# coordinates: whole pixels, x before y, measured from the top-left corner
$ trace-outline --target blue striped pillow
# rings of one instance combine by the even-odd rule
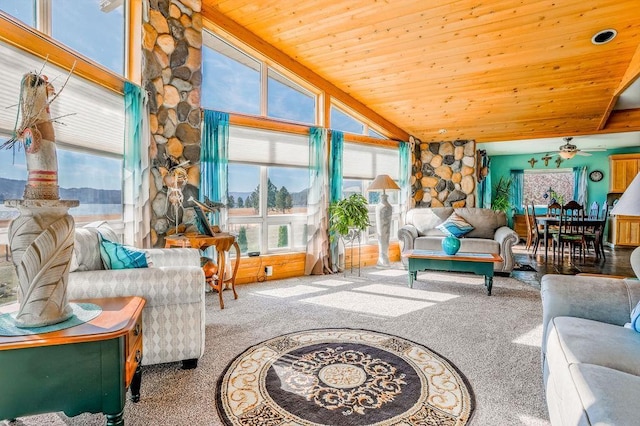
[[[640,301],[636,306],[631,313],[631,328],[637,332],[640,332]]]
[[[109,270],[114,269],[149,268],[145,251],[125,246],[119,243],[113,242],[106,239],[100,234],[100,253],[104,267]]]
[[[446,221],[436,227],[444,233],[458,238],[462,237],[473,230],[475,228],[468,223],[460,216],[454,212],[449,217]]]

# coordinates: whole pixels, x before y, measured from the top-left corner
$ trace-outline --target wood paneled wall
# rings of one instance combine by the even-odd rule
[[[304,269],[306,253],[286,253],[284,254],[278,254],[266,255],[255,257],[242,257],[236,280],[236,284],[242,284],[255,283],[295,277],[304,275]],[[351,268],[352,261],[354,268],[357,268],[359,257],[361,267],[372,266],[376,264],[378,256],[378,246],[374,244],[361,246],[360,254],[358,254],[358,247],[354,246],[352,257],[350,247],[347,247],[346,254],[346,268]],[[392,262],[400,261],[400,248],[398,242],[391,242],[389,246],[389,257]],[[266,278],[264,269],[268,266],[273,266],[273,275]]]

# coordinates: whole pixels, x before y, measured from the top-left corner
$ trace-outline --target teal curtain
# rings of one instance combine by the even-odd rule
[[[401,188],[400,193],[400,203],[402,211],[401,224],[404,224],[404,218],[409,208],[409,203],[408,201],[411,194],[410,181],[411,166],[410,168],[411,159],[410,144],[406,142],[399,142],[399,179],[398,184]]]
[[[588,195],[587,197],[587,166],[582,166],[580,167],[573,167],[574,181],[573,200],[577,201],[581,205],[586,207]]]
[[[200,201],[204,201],[205,196],[215,202],[227,203],[228,193],[228,156],[229,134],[229,114],[221,112],[209,110],[204,110],[204,119],[202,127],[202,133],[200,163],[200,188],[199,197]],[[226,219],[221,212],[216,212],[211,219],[212,224],[224,225]]]
[[[307,228],[307,255],[305,263],[305,275],[331,273],[329,258],[328,215],[328,186],[329,182],[328,175],[328,153],[327,130],[319,127],[311,127],[309,137],[309,189],[307,199],[307,213],[308,217]]]
[[[329,181],[330,185],[329,204],[338,201],[342,198],[343,177],[342,170],[343,147],[344,141],[344,136],[343,132],[332,130],[331,135],[330,160],[329,165]]]
[[[149,117],[147,93],[140,87],[125,80],[124,89],[125,119],[125,135],[123,169],[123,204],[124,240],[125,244],[140,247],[150,247],[150,230],[151,214],[149,198],[149,157],[148,153],[149,145]]]
[[[330,157],[329,164],[329,183],[330,187],[329,198],[329,205],[340,200],[342,197],[343,178],[342,167],[344,136],[343,132],[332,130],[331,135]],[[334,241],[330,241],[330,264],[333,271],[338,271],[339,247],[339,239],[335,238]]]
[[[511,170],[510,175],[512,183],[511,186],[511,203],[515,213],[523,213],[523,208],[524,202],[523,198],[524,184],[524,171],[520,169],[521,170]]]

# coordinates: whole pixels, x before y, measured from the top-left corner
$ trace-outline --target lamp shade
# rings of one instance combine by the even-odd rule
[[[611,215],[619,215],[640,216],[640,173],[638,173],[610,212]]]
[[[375,180],[371,183],[367,189],[367,191],[374,191],[395,190],[399,190],[400,188],[395,182],[389,175],[383,175],[385,174],[376,176]]]

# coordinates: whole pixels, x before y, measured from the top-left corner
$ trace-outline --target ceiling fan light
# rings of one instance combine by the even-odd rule
[[[558,153],[561,158],[566,159],[572,159],[576,154],[576,152],[568,151],[561,151]]]

